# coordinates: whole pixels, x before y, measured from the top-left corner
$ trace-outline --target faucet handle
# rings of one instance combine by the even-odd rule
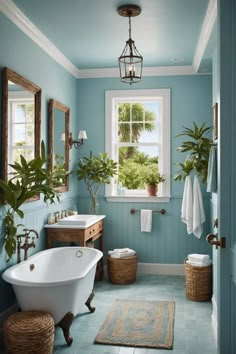
[[[32,247],[35,248],[35,246],[36,246],[34,241],[35,239],[35,237],[32,237]]]

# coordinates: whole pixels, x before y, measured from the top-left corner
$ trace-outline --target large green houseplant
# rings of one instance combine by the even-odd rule
[[[200,127],[193,121],[193,129],[185,127],[182,133],[176,137],[183,137],[187,139],[177,148],[177,151],[184,153],[187,153],[187,156],[183,163],[176,163],[180,169],[174,177],[174,181],[180,181],[184,179],[193,171],[197,173],[201,178],[203,183],[205,183],[207,179],[208,167],[208,162],[209,158],[210,150],[213,144],[213,140],[208,137],[209,132],[212,130],[212,127],[206,127],[206,124],[204,122]]]
[[[24,213],[21,208],[25,202],[41,194],[44,196],[44,201],[54,202],[56,197],[59,200],[57,193],[52,187],[52,176],[49,170],[44,166],[47,161],[44,144],[42,141],[41,146],[41,155],[27,162],[21,154],[20,161],[10,165],[13,171],[11,174],[13,176],[6,182],[0,179],[0,203],[6,207],[5,221],[6,227],[6,234],[4,242],[4,246],[9,259],[16,252],[16,239],[18,226],[15,222],[15,217],[16,215],[22,219],[24,217]]]
[[[78,180],[83,180],[85,182],[91,198],[90,211],[93,214],[97,214],[97,196],[99,188],[101,184],[109,184],[111,177],[117,174],[117,163],[111,159],[109,159],[107,153],[100,153],[99,156],[93,155],[90,151],[90,156],[81,158],[77,165],[77,169],[73,172],[78,176]]]

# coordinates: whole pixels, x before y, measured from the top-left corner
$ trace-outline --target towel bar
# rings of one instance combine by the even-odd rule
[[[166,210],[164,209],[160,209],[162,210],[154,210],[151,212],[157,212],[158,214],[158,212],[162,214],[165,214],[166,212]],[[130,209],[130,213],[133,214],[137,212],[140,212],[140,210]]]

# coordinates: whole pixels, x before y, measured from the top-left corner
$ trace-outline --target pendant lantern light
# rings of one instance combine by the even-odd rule
[[[143,58],[137,49],[134,42],[131,37],[131,17],[138,16],[141,12],[141,7],[134,5],[123,5],[118,8],[118,12],[120,16],[127,17],[129,18],[129,38],[126,42],[124,49],[121,55],[118,59],[120,72],[120,78],[122,82],[132,84],[141,81],[142,77]]]

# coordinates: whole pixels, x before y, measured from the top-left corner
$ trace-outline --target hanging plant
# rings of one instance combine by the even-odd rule
[[[186,152],[190,152],[183,163],[175,163],[181,168],[174,177],[174,181],[179,181],[183,180],[194,170],[201,178],[203,183],[205,183],[207,179],[208,167],[208,163],[210,150],[213,144],[213,140],[208,138],[207,136],[212,129],[212,127],[206,127],[204,122],[199,128],[195,122],[193,122],[194,127],[192,129],[185,127],[182,133],[176,136],[179,137],[187,137],[191,139],[183,142],[177,149],[177,151],[185,153]]]
[[[24,213],[21,209],[22,204],[31,199],[39,195],[40,193],[44,195],[44,201],[47,202],[54,203],[55,199],[59,200],[59,197],[57,193],[51,186],[52,175],[48,169],[44,167],[47,161],[44,142],[41,142],[41,156],[35,158],[27,162],[21,154],[20,158],[20,162],[16,162],[13,164],[9,164],[13,170],[11,174],[13,177],[6,182],[0,179],[0,203],[6,206],[6,214],[4,219],[6,227],[6,234],[4,242],[4,246],[9,259],[12,257],[16,250],[16,243],[17,229],[21,224],[15,225],[15,218],[16,215],[22,219],[24,217]]]

